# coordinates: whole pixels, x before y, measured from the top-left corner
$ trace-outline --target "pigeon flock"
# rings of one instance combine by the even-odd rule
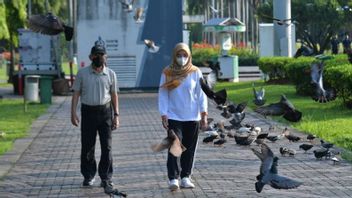
[[[278,163],[279,157],[274,154],[269,145],[272,144],[279,144],[277,153],[284,157],[293,158],[297,155],[301,155],[312,154],[314,160],[330,159],[334,165],[340,163],[340,151],[333,149],[334,145],[323,140],[317,141],[315,136],[310,134],[305,137],[294,134],[287,127],[282,129],[272,125],[267,128],[262,128],[252,123],[247,123],[245,118],[247,102],[236,103],[227,99],[227,92],[225,88],[219,91],[213,91],[217,78],[216,74],[220,72],[214,69],[208,75],[200,79],[202,89],[210,100],[210,102],[215,104],[217,109],[222,117],[222,120],[217,121],[210,117],[208,121],[209,127],[204,131],[203,143],[207,145],[220,146],[224,146],[233,138],[237,145],[246,146],[260,159],[261,163],[260,169],[254,187],[259,194],[266,184],[276,189],[290,189],[299,187],[303,183],[295,179],[286,177],[278,174]],[[257,107],[254,111],[264,116],[281,116],[291,122],[298,122],[302,119],[302,114],[288,99],[283,93],[279,102],[265,105],[265,90],[262,86],[258,91],[253,83],[253,102]],[[321,84],[318,89],[320,90],[319,96],[325,103],[334,99],[330,98],[332,94],[325,90]],[[292,148],[291,143],[300,143],[296,149]],[[279,143],[284,140],[286,143]],[[229,122],[229,126],[224,124]]]

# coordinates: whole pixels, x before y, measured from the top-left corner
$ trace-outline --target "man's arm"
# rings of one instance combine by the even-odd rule
[[[113,129],[115,129],[119,127],[119,109],[118,100],[118,96],[116,92],[114,92],[111,94],[111,98],[114,114],[113,125]]]
[[[71,122],[74,126],[78,126],[79,122],[80,122],[76,112],[78,101],[80,96],[80,92],[78,91],[74,91],[74,93],[72,97],[71,108]]]

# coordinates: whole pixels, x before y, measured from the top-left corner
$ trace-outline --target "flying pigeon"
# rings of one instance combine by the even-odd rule
[[[34,32],[41,33],[47,35],[57,35],[61,33],[62,32],[64,32],[66,41],[70,41],[72,38],[74,33],[74,29],[73,28],[66,25],[56,16],[50,12],[45,15],[41,14],[35,15],[30,16],[28,20],[28,27]]]
[[[265,90],[262,86],[260,90],[261,91],[256,91],[255,86],[254,88],[254,83],[252,84],[253,88],[254,99],[253,101],[255,105],[260,106],[264,105],[266,100],[264,98],[265,94]]]
[[[147,47],[149,52],[152,53],[156,53],[158,52],[160,47],[155,45],[154,41],[148,39],[144,39],[144,42]]]
[[[178,137],[172,129],[169,129],[167,133],[167,137],[162,140],[161,143],[152,145],[151,148],[154,152],[158,152],[163,150],[165,149],[169,149],[169,152],[176,157],[177,157],[181,156],[182,152],[186,150],[187,149],[183,146]]]
[[[259,107],[254,111],[265,116],[269,115],[274,116],[282,116],[287,120],[293,122],[297,122],[301,120],[302,114],[300,111],[296,110],[292,103],[287,99],[285,95],[281,95],[281,100],[277,103],[272,103],[272,104],[265,106]]]
[[[137,23],[141,23],[143,22],[142,17],[143,17],[144,9],[142,8],[138,8],[135,10],[135,14],[134,17],[133,17],[136,22]]]
[[[209,85],[207,81],[203,80],[205,79],[203,78],[198,79],[200,80],[201,87],[204,92],[207,96],[209,98],[213,100],[218,105],[224,105],[226,102],[227,98],[227,94],[226,89],[223,89],[219,91],[215,92],[212,89]]]
[[[277,170],[278,162],[279,158],[273,154],[273,153],[269,147],[265,144],[260,145],[261,149],[261,153],[253,148],[251,148],[254,154],[261,160],[260,173],[256,178],[257,178],[257,182],[255,184],[255,188],[258,193],[260,193],[265,185],[268,184],[272,187],[276,189],[290,189],[299,187],[302,183],[303,182],[298,181],[279,175],[278,174],[278,168]]]
[[[133,6],[134,0],[120,0],[120,1],[122,5],[123,10],[127,12],[132,12],[133,10]]]
[[[292,24],[292,23],[294,24],[298,24],[298,22],[296,20],[292,19],[280,19],[272,17],[265,15],[261,15],[261,17],[271,20],[275,21],[278,25],[284,25],[288,26]]]
[[[324,89],[323,84],[323,74],[324,64],[322,60],[320,63],[313,63],[311,66],[311,75],[312,81],[311,81],[315,90],[312,96],[313,100],[317,101],[321,103],[324,103],[335,100],[336,98],[336,93],[334,89],[330,88],[328,89]]]

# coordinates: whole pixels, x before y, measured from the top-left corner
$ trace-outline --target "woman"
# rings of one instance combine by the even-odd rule
[[[176,191],[179,187],[179,179],[181,176],[181,182],[180,186],[183,188],[193,188],[195,187],[190,178],[193,166],[195,152],[197,144],[199,127],[206,128],[207,126],[207,98],[201,88],[199,80],[202,76],[201,70],[192,64],[192,59],[189,47],[183,43],[178,43],[173,50],[172,60],[171,64],[163,70],[160,81],[159,96],[159,109],[161,116],[163,127],[166,129],[173,129],[186,149],[179,158],[174,156],[169,151],[168,155],[167,164],[169,183],[169,188]],[[179,159],[181,163],[177,163]]]

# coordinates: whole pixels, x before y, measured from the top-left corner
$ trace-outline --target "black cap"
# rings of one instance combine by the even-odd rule
[[[97,54],[101,53],[102,54],[106,54],[106,50],[104,46],[102,45],[96,45],[92,47],[91,50],[91,54]]]

